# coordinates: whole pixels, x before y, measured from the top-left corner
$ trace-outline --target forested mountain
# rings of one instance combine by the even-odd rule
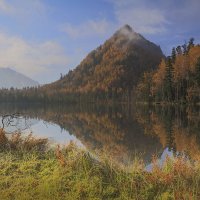
[[[46,89],[59,90],[63,93],[74,93],[74,92],[82,94],[94,93],[95,95],[100,96],[106,93],[109,96],[125,94],[125,91],[129,96],[132,91],[140,76],[145,70],[150,71],[158,66],[163,56],[163,54],[160,47],[151,42],[147,40],[141,35],[133,31],[131,27],[126,25],[120,29],[108,40],[102,45],[95,50],[94,50],[73,70],[59,80],[52,84],[46,86]]]
[[[0,88],[12,88],[10,87],[21,89],[25,87],[29,87],[38,86],[39,84],[39,83],[31,79],[24,75],[13,70],[9,68],[0,68]]]
[[[3,101],[27,101],[50,102],[93,102],[114,100],[115,101],[128,101],[130,102],[133,95],[134,88],[144,71],[151,71],[157,67],[164,56],[159,46],[147,40],[141,35],[133,31],[131,27],[126,25],[120,29],[109,39],[102,45],[88,54],[86,58],[73,70],[69,71],[69,73],[62,77],[56,82],[36,88],[32,88],[21,90],[15,90],[11,91],[5,90],[1,90],[0,100]]]

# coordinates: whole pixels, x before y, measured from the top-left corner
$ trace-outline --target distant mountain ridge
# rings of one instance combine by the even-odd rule
[[[36,81],[35,81],[28,77],[9,68],[0,68],[0,88],[8,88],[8,89],[12,87],[14,88],[21,89],[25,87],[30,87],[37,86],[40,84]]]

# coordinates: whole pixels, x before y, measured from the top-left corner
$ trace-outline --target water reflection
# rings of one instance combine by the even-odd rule
[[[6,114],[19,113],[32,122],[28,130],[32,130],[33,134],[37,134],[40,136],[48,137],[55,140],[60,143],[64,143],[70,140],[73,140],[86,147],[89,151],[93,152],[97,151],[99,152],[103,151],[119,162],[130,163],[134,156],[139,153],[147,164],[150,164],[152,155],[155,154],[162,158],[167,154],[172,155],[185,154],[193,159],[198,159],[200,151],[200,112],[199,108],[189,107],[167,107],[157,106],[153,107],[143,106],[106,106],[68,106],[42,105],[16,105],[0,104],[0,115],[2,116]]]
[[[150,109],[150,112],[144,109],[138,109],[138,121],[144,128],[147,133],[158,137],[163,149],[169,148],[167,149],[171,152],[175,155],[179,155],[183,154],[193,159],[194,160],[199,159],[200,147],[200,111],[199,107],[183,107],[163,106],[165,107],[159,106],[155,106]]]

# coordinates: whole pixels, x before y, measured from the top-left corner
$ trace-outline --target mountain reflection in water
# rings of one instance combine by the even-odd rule
[[[0,104],[0,116],[16,113],[20,113],[20,115],[27,119],[29,126],[26,131],[32,130],[34,135],[41,131],[46,132],[38,136],[47,137],[54,140],[58,143],[64,143],[71,140],[76,142],[78,145],[83,146],[89,151],[93,153],[98,152],[104,152],[118,162],[126,164],[130,164],[133,160],[136,154],[143,158],[146,165],[151,163],[152,155],[156,155],[162,159],[165,154],[174,155],[178,155],[183,154],[194,160],[199,159],[200,151],[200,111],[199,107],[184,107],[158,106],[150,107],[146,106],[132,105],[132,107],[123,105],[109,106],[71,106],[41,105],[22,105]],[[20,127],[24,127],[22,119]]]

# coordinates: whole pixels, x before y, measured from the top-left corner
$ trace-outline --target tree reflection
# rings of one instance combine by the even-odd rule
[[[151,114],[147,120],[147,111],[149,108],[138,109],[137,116],[138,122],[145,128],[143,129],[148,129],[148,133],[155,135],[159,138],[161,144],[162,144],[163,148],[167,148],[171,151],[176,155],[181,154],[185,154],[193,159],[199,159],[200,147],[200,111],[199,107],[186,107],[164,106],[155,106],[151,108]]]
[[[119,162],[128,163],[132,162],[135,154],[140,154],[147,165],[151,162],[152,155],[156,155],[161,156],[162,152],[167,148],[175,155],[182,154],[186,154],[193,159],[198,159],[200,152],[200,115],[199,108],[187,107],[158,106],[150,107],[146,106],[132,105],[132,107],[124,105],[109,106],[91,105],[66,106],[46,105],[4,105],[0,105],[0,116],[15,112],[23,113],[27,118],[40,120],[41,119],[47,122],[59,124],[58,125],[63,129],[67,130],[70,134],[74,135],[92,152],[103,152],[110,156],[115,160]]]

